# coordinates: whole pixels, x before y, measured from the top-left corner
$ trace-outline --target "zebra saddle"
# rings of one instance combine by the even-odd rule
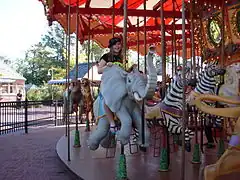
[[[179,118],[183,116],[182,115],[183,111],[179,109],[165,105],[164,103],[160,103],[159,105],[162,112],[164,112],[168,114],[171,114],[172,116],[179,117]]]

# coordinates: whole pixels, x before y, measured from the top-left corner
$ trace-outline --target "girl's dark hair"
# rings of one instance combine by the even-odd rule
[[[110,39],[109,42],[108,48],[110,48],[118,42],[122,42],[121,38],[117,37],[114,37]]]
[[[113,61],[113,57],[114,55],[112,51],[112,48],[110,48],[110,52],[106,54],[108,55],[108,61],[111,62]],[[119,56],[122,60],[123,59],[122,50],[119,52]]]
[[[111,62],[113,61],[113,57],[112,46],[116,44],[118,42],[122,42],[121,38],[117,37],[114,37],[110,39],[109,42],[108,49],[109,47],[110,51],[108,54],[108,61]],[[119,53],[120,58],[123,59],[122,51],[122,49]]]

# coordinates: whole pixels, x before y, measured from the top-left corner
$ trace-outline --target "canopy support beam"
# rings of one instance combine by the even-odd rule
[[[112,9],[110,8],[79,8],[79,14],[82,15],[99,15],[112,16]],[[159,17],[160,11],[146,10],[146,11],[139,9],[128,9],[128,16],[131,16],[144,17],[145,14],[146,16],[147,17]],[[181,12],[175,11],[164,11],[164,17],[167,18],[173,18],[171,17],[181,18]],[[59,14],[63,12],[66,12],[66,9],[68,6],[60,8],[54,9],[53,10],[52,14]],[[118,16],[123,16],[124,14],[124,10],[119,8],[115,8],[115,15]],[[75,14],[77,10],[76,9],[78,8],[74,7],[71,7],[71,14]],[[186,13],[186,16],[190,18],[189,13]]]

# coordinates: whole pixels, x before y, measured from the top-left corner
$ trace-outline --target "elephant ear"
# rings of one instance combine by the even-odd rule
[[[101,80],[101,92],[104,99],[106,105],[110,108],[112,112],[116,112],[120,109],[122,101],[122,99],[127,93],[126,84],[126,80],[127,72],[117,66],[113,65],[112,67],[109,67],[105,69],[102,75]]]

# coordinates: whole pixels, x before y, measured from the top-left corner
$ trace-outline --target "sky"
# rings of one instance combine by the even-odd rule
[[[13,60],[15,59],[24,57],[25,53],[31,46],[40,41],[41,35],[45,33],[48,29],[48,24],[47,19],[45,15],[43,6],[40,1],[36,0],[0,0],[0,20],[1,24],[0,29],[0,56],[6,56]]]

